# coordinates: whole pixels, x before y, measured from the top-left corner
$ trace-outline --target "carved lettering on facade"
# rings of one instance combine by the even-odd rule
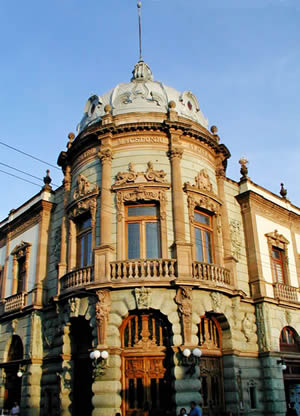
[[[126,144],[130,144],[135,143],[133,144],[140,143],[159,143],[168,144],[168,139],[163,137],[133,137],[129,138],[122,138],[118,139],[118,143],[119,145]]]
[[[137,308],[138,309],[148,309],[151,307],[152,303],[152,292],[150,288],[140,287],[142,288],[135,288],[135,292],[134,290],[136,300]]]
[[[110,310],[111,304],[110,291],[108,290],[98,290],[96,293],[98,298],[98,302],[96,304],[96,315],[97,325],[98,343],[101,345],[105,345],[107,333],[108,321]]]
[[[184,344],[191,344],[192,326],[192,288],[188,287],[179,287],[176,294],[175,301],[178,306],[178,311],[181,321],[183,332]]]

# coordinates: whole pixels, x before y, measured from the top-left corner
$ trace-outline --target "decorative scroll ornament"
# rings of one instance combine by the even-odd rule
[[[197,189],[209,192],[212,192],[212,185],[210,180],[209,175],[206,170],[207,169],[202,169],[195,178],[196,187]]]
[[[153,164],[150,160],[147,164],[148,167],[146,173],[145,172],[145,177],[148,181],[161,182],[166,182],[165,175],[166,177],[166,173],[162,170],[156,171],[158,170],[154,170],[153,165]]]
[[[107,333],[108,321],[110,310],[111,305],[110,292],[107,290],[99,290],[95,293],[97,293],[98,301],[96,305],[96,312],[97,328],[98,340],[98,344],[103,345],[105,345],[106,337]]]
[[[147,168],[146,172],[137,172],[135,171],[133,163],[129,163],[129,168],[128,172],[119,172],[116,177],[115,186],[120,186],[125,184],[138,183],[156,182],[161,183],[167,183],[165,178],[166,174],[163,170],[155,170],[151,161],[147,162]]]
[[[80,201],[77,202],[76,205],[71,208],[69,212],[69,216],[72,220],[73,219],[77,217],[86,212],[90,211],[92,219],[92,221],[95,221],[96,209],[97,203],[96,196]]]
[[[152,292],[150,288],[140,287],[142,288],[135,288],[135,292],[134,290],[136,300],[137,308],[138,309],[148,309],[151,307],[152,303]]]
[[[76,200],[80,198],[82,198],[88,195],[93,193],[98,192],[98,187],[96,184],[93,188],[91,184],[84,175],[80,174],[79,174],[77,178],[77,186],[74,192],[73,193],[73,199]]]
[[[192,288],[188,287],[180,287],[177,292],[175,300],[178,306],[178,310],[181,320],[183,330],[184,340],[184,344],[191,344],[192,326]]]
[[[285,245],[289,244],[289,241],[281,234],[279,234],[277,229],[275,229],[274,232],[271,232],[264,235],[271,241],[271,244],[275,246],[284,250],[285,249]]]
[[[230,223],[230,231],[232,247],[232,253],[234,257],[238,260],[240,259],[242,242],[241,233],[241,222],[236,220],[231,220]]]
[[[122,185],[126,183],[131,183],[135,182],[136,178],[137,178],[138,174],[134,169],[134,166],[132,162],[130,162],[129,165],[129,171],[127,172],[119,172],[117,175],[115,185]]]
[[[171,160],[176,159],[181,159],[183,154],[183,149],[179,147],[173,147],[175,148],[171,149],[169,153]]]
[[[220,208],[220,204],[215,200],[207,196],[190,192],[188,192],[188,201],[189,215],[191,223],[193,223],[194,219],[194,211],[196,207],[205,209],[213,213],[219,213]]]

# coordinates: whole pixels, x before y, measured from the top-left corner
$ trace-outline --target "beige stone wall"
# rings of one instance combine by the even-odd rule
[[[224,183],[225,192],[230,234],[232,251],[234,256],[238,261],[236,265],[237,272],[237,276],[238,288],[243,291],[249,296],[250,296],[249,284],[248,283],[249,279],[247,261],[247,257],[245,239],[243,223],[240,206],[235,197],[238,193],[238,184],[230,180],[226,180]]]

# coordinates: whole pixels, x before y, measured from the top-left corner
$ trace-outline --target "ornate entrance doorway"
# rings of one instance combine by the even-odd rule
[[[198,329],[199,344],[203,353],[200,364],[201,390],[203,416],[216,416],[221,414],[224,409],[224,396],[223,373],[220,330],[218,322],[212,317],[203,316],[201,319]]]
[[[162,413],[171,408],[170,398],[171,394],[170,371],[170,355],[168,349],[170,341],[170,330],[165,320],[152,313],[130,315],[124,322],[121,328],[122,344],[123,352],[122,356],[123,376],[123,391],[122,414],[126,416],[130,416],[135,413],[137,416],[144,415],[143,411],[147,409],[151,410],[153,415]]]

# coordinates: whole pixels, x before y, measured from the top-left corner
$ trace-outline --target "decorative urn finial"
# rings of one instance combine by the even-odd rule
[[[249,163],[247,158],[245,157],[241,157],[239,161],[239,162],[241,166],[240,172],[242,176],[240,179],[241,181],[249,179],[248,178],[248,169],[246,165]]]
[[[43,179],[45,185],[44,185],[43,189],[46,190],[50,190],[53,188],[50,185],[50,184],[52,181],[51,177],[50,176],[50,171],[48,168],[46,171],[46,175]]]
[[[287,193],[287,189],[284,188],[284,184],[282,182],[281,185],[280,194],[283,199],[286,199]]]

